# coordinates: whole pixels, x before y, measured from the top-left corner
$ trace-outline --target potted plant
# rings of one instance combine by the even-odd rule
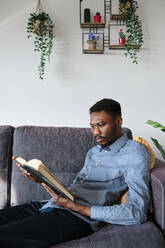
[[[120,29],[119,36],[119,45],[124,45],[125,43],[125,37],[126,37],[122,29]]]
[[[47,13],[43,12],[42,12],[38,14],[36,13],[31,13],[28,19],[27,28],[28,38],[31,38],[29,37],[34,36],[34,51],[39,52],[40,52],[40,64],[38,68],[39,72],[39,77],[42,81],[43,79],[45,68],[46,63],[46,59],[47,57],[50,62],[50,55],[52,51],[54,34],[54,26],[53,22]]]
[[[160,152],[163,158],[164,160],[165,158],[165,149],[163,149],[162,145],[160,145],[158,141],[155,139],[151,137],[151,139],[157,148]],[[155,128],[161,128],[159,129],[163,132],[165,132],[165,126],[164,126],[157,122],[150,120],[149,120],[145,123],[151,125]]]
[[[138,59],[137,54],[139,51],[139,49],[144,41],[143,40],[143,33],[141,20],[140,20],[138,15],[136,13],[137,7],[138,9],[138,4],[136,0],[133,0],[129,11],[129,15],[127,15],[125,19],[126,25],[126,29],[127,37],[125,46],[126,52],[125,51],[125,56],[130,58],[133,62],[133,63],[138,64]]]
[[[96,15],[94,17],[94,22],[96,23],[100,23],[101,21],[101,17],[100,12],[96,12]]]
[[[87,41],[88,45],[88,49],[91,50],[95,50],[96,48],[97,41],[99,38],[99,36],[95,36],[91,31],[88,35],[88,40]]]
[[[119,14],[121,14],[124,18],[128,16],[129,16],[132,5],[132,1],[134,0],[119,0]]]

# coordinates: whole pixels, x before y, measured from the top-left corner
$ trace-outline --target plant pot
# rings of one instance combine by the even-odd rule
[[[95,15],[94,18],[94,22],[96,23],[100,23],[101,21],[101,16],[99,15]]]
[[[38,19],[36,19],[36,21],[34,23],[32,32],[39,36],[47,35],[46,34],[46,32],[44,28],[43,28],[42,32],[40,28],[39,30],[39,27],[42,23],[43,27],[45,26],[45,22]]]
[[[119,45],[124,45],[125,43],[125,38],[119,38]]]
[[[130,11],[132,6],[132,1],[129,0],[125,2],[119,4],[119,14],[120,14],[125,17],[129,16]]]
[[[39,19],[36,19],[36,21],[34,23],[32,32],[38,35],[38,28],[41,22]]]
[[[92,40],[89,40],[88,43],[88,50],[96,50],[96,41]]]

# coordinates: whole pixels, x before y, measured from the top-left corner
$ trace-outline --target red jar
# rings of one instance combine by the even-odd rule
[[[95,15],[94,18],[94,22],[97,23],[101,22],[101,16],[99,15]]]
[[[119,45],[124,45],[125,43],[125,38],[119,38]]]

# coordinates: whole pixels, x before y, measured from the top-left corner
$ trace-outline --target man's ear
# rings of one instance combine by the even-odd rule
[[[117,126],[120,127],[122,126],[122,117],[117,117],[115,121]]]

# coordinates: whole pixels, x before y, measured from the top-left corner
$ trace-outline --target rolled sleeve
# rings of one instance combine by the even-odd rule
[[[91,209],[90,214],[90,218],[95,220],[99,220],[100,221],[104,219],[103,208],[104,207],[96,206],[92,206]]]

